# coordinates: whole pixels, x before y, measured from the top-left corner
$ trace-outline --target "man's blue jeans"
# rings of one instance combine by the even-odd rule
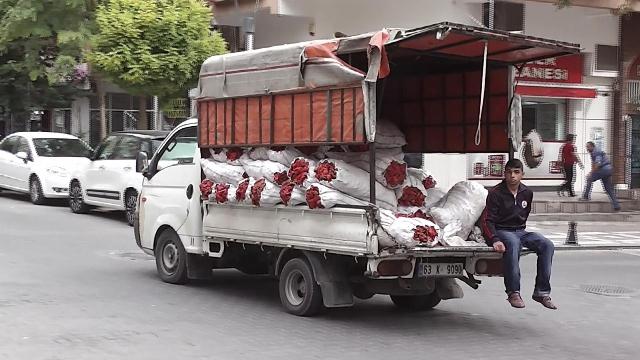
[[[614,210],[620,209],[620,205],[616,197],[612,182],[612,177],[613,169],[611,165],[607,165],[597,170],[593,170],[590,175],[587,179],[587,183],[584,191],[583,198],[585,199],[589,199],[591,194],[593,182],[601,180],[604,188],[611,200],[613,205]]]
[[[529,232],[522,230],[497,230],[496,234],[505,246],[506,250],[503,256],[503,268],[505,288],[507,293],[520,292],[520,274],[519,259],[522,248],[525,247],[533,251],[537,254],[537,273],[533,296],[548,296],[551,291],[550,281],[552,262],[554,251],[554,246],[552,242],[539,233]]]

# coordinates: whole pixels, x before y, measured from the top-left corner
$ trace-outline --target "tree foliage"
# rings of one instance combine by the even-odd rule
[[[73,76],[74,69],[81,57],[82,50],[88,43],[92,21],[92,12],[95,7],[95,0],[0,0],[0,104],[15,112],[23,112],[33,108],[45,108],[58,106],[69,101],[78,91],[68,80]]]
[[[226,46],[220,34],[208,31],[212,12],[199,0],[110,0],[98,6],[96,17],[97,31],[88,58],[94,69],[116,84],[133,94],[142,95],[155,95],[165,99],[185,92],[187,88],[195,84],[201,63],[209,56],[225,52]]]

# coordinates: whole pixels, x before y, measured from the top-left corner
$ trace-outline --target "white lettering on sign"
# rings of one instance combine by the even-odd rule
[[[516,76],[526,78],[546,80],[562,80],[567,81],[569,77],[569,74],[568,70],[562,69],[545,68],[541,68],[530,66],[524,66],[521,72],[516,70]],[[640,69],[637,70],[640,72]]]

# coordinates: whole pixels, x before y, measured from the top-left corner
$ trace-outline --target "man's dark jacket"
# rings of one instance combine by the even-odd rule
[[[486,206],[481,219],[482,229],[489,247],[495,242],[500,240],[496,234],[496,230],[518,230],[525,229],[527,219],[531,210],[533,198],[533,192],[524,185],[520,184],[517,195],[515,197],[508,188],[505,180],[491,189],[488,194],[486,201]]]

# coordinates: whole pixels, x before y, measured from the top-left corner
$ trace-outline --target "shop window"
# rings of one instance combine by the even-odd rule
[[[618,70],[618,48],[619,47],[615,46],[596,44],[595,51],[595,71],[605,71],[614,72]]]
[[[539,134],[543,141],[563,141],[565,137],[565,127],[566,105],[566,101],[524,101],[522,108],[522,127],[523,135],[525,136],[534,130]]]

